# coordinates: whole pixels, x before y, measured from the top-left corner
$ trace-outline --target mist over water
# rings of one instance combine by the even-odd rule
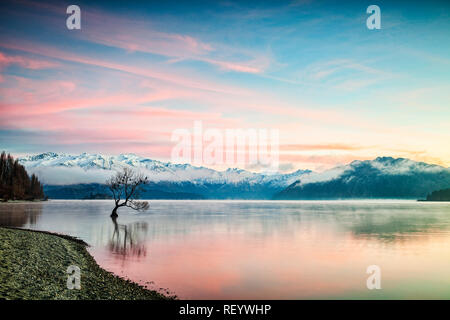
[[[63,233],[78,237],[90,244],[89,251],[103,268],[154,289],[167,288],[181,298],[194,299],[292,299],[315,298],[450,298],[450,204],[407,201],[220,201],[150,201],[150,210],[141,214],[122,208],[115,224],[109,217],[113,202],[109,200],[57,200],[40,203],[22,203],[0,204],[0,225],[4,225]],[[381,290],[368,290],[366,286],[368,265],[378,265],[381,269]]]

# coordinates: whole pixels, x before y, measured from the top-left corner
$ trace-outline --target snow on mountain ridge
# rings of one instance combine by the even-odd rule
[[[350,180],[352,175],[365,170],[373,171],[379,174],[408,174],[416,172],[427,172],[432,173],[450,169],[434,165],[403,158],[379,157],[373,160],[356,160],[346,165],[338,166],[322,172],[313,172],[309,170],[300,170],[290,173],[257,173],[241,169],[232,168],[222,171],[218,171],[204,167],[198,167],[187,164],[177,164],[144,158],[132,153],[113,156],[83,153],[79,155],[72,155],[61,153],[48,152],[38,155],[30,156],[19,159],[19,162],[25,166],[30,174],[35,172],[45,184],[55,184],[59,185],[83,183],[103,183],[111,175],[111,171],[119,169],[124,166],[134,167],[148,176],[151,181],[157,182],[161,181],[180,182],[187,181],[197,184],[213,183],[232,184],[247,183],[251,185],[264,184],[286,187],[299,180],[298,184],[302,185],[317,182],[323,182],[338,178],[345,174]]]
[[[404,158],[378,157],[373,160],[356,160],[351,162],[350,164],[338,166],[321,172],[314,172],[306,173],[301,176],[300,180],[295,182],[291,187],[297,187],[311,183],[320,182],[327,182],[327,181],[339,178],[345,174],[346,178],[345,182],[350,182],[354,178],[354,174],[357,174],[365,169],[375,170],[378,174],[393,175],[406,175],[416,173],[435,173],[443,171],[447,171],[450,172],[450,168],[446,168],[438,165],[423,163]]]
[[[58,184],[56,185],[83,183],[103,183],[113,170],[117,170],[124,166],[129,166],[137,169],[147,175],[151,181],[189,181],[193,183],[235,183],[247,182],[251,184],[262,183],[279,184],[283,186],[290,184],[307,171],[299,170],[291,174],[271,173],[256,173],[240,169],[228,169],[224,171],[218,171],[204,167],[198,167],[187,164],[176,164],[169,162],[165,163],[160,161],[140,157],[134,154],[122,154],[115,156],[109,156],[83,153],[79,155],[59,154],[51,152],[20,158],[19,162],[25,166],[29,172],[37,174],[45,184]]]
[[[398,174],[406,174],[414,172],[427,172],[431,173],[449,169],[438,165],[423,163],[425,162],[418,162],[405,158],[378,157],[373,160],[357,161],[353,161],[349,166],[348,170],[358,170],[362,166],[366,165],[376,169],[385,174],[389,174],[393,175]]]

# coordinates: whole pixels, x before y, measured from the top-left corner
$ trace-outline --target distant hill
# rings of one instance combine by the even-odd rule
[[[375,198],[412,199],[423,198],[433,190],[444,188],[450,185],[450,170],[441,166],[433,165],[402,158],[381,157],[370,161],[353,161],[351,164],[333,169],[341,172],[328,180],[318,181],[304,180],[300,179],[275,195],[273,199],[340,199]]]
[[[450,188],[446,188],[448,189],[445,189],[434,191],[426,197],[426,201],[450,201]]]
[[[24,166],[20,164],[18,160],[13,158],[11,155],[3,151],[0,155],[0,197],[2,201],[15,200],[41,200],[45,198],[42,185],[34,173],[30,177]]]
[[[112,175],[114,171],[125,166],[132,167],[148,176],[150,183],[144,187],[140,197],[150,199],[270,199],[273,194],[282,190],[306,173],[310,173],[310,170],[299,170],[288,174],[276,173],[256,173],[245,170],[233,168],[222,171],[217,171],[209,168],[192,166],[188,164],[179,164],[167,163],[145,158],[132,154],[123,154],[116,156],[109,156],[94,154],[71,155],[50,152],[21,158],[20,162],[30,171],[38,175],[45,184],[44,189],[49,197],[55,199],[83,199],[93,194],[104,194],[109,192],[104,184],[105,180]]]
[[[78,184],[63,186],[59,186],[47,185],[43,187],[47,195],[52,199],[111,199],[112,195],[107,186],[103,184],[91,183],[93,184]],[[140,198],[151,199],[188,199],[192,200],[201,199],[205,199],[202,195],[184,192],[167,192],[147,187],[149,186],[144,186],[140,196]]]
[[[82,199],[97,195],[108,195],[109,191],[104,184],[105,180],[113,174],[114,170],[127,166],[142,172],[149,178],[150,183],[144,189],[140,197],[151,199],[329,199],[387,198],[410,199],[424,198],[434,190],[446,189],[450,184],[450,169],[441,166],[418,162],[403,158],[381,157],[372,160],[354,161],[347,165],[339,166],[323,172],[314,172],[310,170],[300,170],[290,173],[257,173],[239,169],[228,169],[224,171],[218,171],[208,168],[182,164],[167,163],[145,158],[132,154],[109,156],[94,154],[67,155],[48,152],[43,154],[21,158],[20,163],[26,167],[28,171],[36,174],[44,184],[44,190],[50,198],[67,199]]]

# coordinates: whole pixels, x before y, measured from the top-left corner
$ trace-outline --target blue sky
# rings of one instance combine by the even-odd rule
[[[194,121],[201,120],[207,128],[274,128],[280,130],[280,155],[282,163],[291,168],[323,168],[357,159],[369,159],[381,155],[400,156],[449,166],[450,110],[450,5],[443,1],[344,1],[265,1],[180,2],[106,1],[51,2],[9,1],[2,2],[0,54],[0,147],[16,154],[33,153],[46,151],[118,153],[131,152],[162,160],[170,160],[170,133],[179,128],[191,128]],[[71,4],[80,5],[82,17],[82,30],[67,30],[65,9]],[[373,3],[381,8],[381,30],[368,30],[366,8]]]

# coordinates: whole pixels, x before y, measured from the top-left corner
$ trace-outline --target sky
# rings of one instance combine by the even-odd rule
[[[278,130],[280,172],[301,169],[323,170],[355,160],[373,159],[379,156],[403,157],[450,167],[450,4],[445,1],[325,1],[302,0],[265,2],[261,1],[111,1],[2,1],[0,15],[0,148],[17,156],[47,152],[119,154],[132,153],[162,161],[170,161],[174,144],[172,133],[178,129],[193,130],[194,123],[200,121],[204,129],[256,129]],[[67,6],[77,4],[81,10],[81,30],[69,30],[66,26]],[[366,25],[368,5],[377,4],[381,11],[381,29],[369,30]]]

